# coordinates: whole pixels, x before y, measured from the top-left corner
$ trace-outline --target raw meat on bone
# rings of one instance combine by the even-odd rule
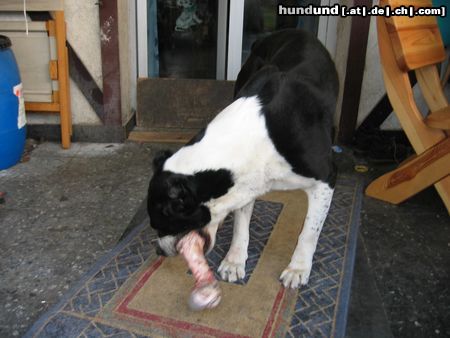
[[[204,252],[205,239],[196,231],[192,231],[178,241],[177,248],[178,252],[184,257],[195,279],[195,284],[190,296],[189,303],[190,308],[195,311],[216,307],[219,303],[221,299],[221,291],[219,285],[207,263]]]

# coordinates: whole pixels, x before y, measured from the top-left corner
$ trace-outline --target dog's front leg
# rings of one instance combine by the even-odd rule
[[[281,274],[280,279],[285,287],[297,288],[299,284],[306,285],[308,281],[311,272],[313,256],[315,251],[321,230],[329,209],[334,191],[328,184],[321,182],[306,190],[308,198],[308,209],[303,228],[298,239],[297,245],[289,265]]]
[[[230,248],[226,256],[221,263],[218,270],[222,279],[231,282],[245,278],[245,264],[248,257],[249,231],[249,225],[255,201],[254,200],[241,208],[234,211],[234,222],[232,243],[231,243]]]

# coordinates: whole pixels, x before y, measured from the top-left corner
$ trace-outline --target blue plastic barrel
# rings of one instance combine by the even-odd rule
[[[11,49],[11,40],[7,37],[0,34],[0,170],[8,168],[19,162],[25,146],[26,128],[24,105],[21,80],[18,67],[13,53]]]

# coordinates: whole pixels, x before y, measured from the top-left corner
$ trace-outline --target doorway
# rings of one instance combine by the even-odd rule
[[[282,4],[287,6],[324,5],[333,5],[337,0],[136,0],[137,9],[138,75],[142,79],[138,82],[137,101],[137,127],[147,130],[169,132],[187,131],[191,133],[202,128],[221,110],[233,100],[233,82],[236,78],[242,65],[246,61],[255,40],[278,30],[289,28],[303,28],[318,36],[334,57],[335,49],[337,18],[323,16],[277,16],[277,5]]]
[[[336,30],[332,28],[336,18],[323,16],[277,16],[277,5],[282,4],[287,6],[300,5],[333,5],[338,0],[175,0],[137,0],[138,65],[140,77],[232,80],[236,79],[239,69],[249,55],[252,43],[258,38],[283,28],[303,28],[318,36],[334,56]]]

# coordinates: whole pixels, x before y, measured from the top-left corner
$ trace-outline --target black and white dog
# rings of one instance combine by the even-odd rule
[[[295,288],[308,282],[316,245],[332,199],[336,174],[332,159],[332,132],[333,118],[338,92],[338,79],[334,64],[325,48],[315,37],[306,32],[298,30],[286,30],[277,32],[254,43],[250,56],[242,68],[236,81],[234,102],[217,115],[207,127],[185,146],[175,153],[165,152],[154,160],[154,175],[149,185],[148,208],[151,224],[158,234],[159,254],[176,255],[176,242],[189,231],[196,230],[206,239],[206,250],[213,248],[218,227],[230,212],[234,212],[233,238],[229,251],[219,267],[219,273],[223,279],[231,282],[244,277],[249,239],[249,223],[256,198],[271,190],[303,189],[307,193],[309,204],[306,219],[295,250],[289,264],[282,273],[280,278],[285,287]]]

